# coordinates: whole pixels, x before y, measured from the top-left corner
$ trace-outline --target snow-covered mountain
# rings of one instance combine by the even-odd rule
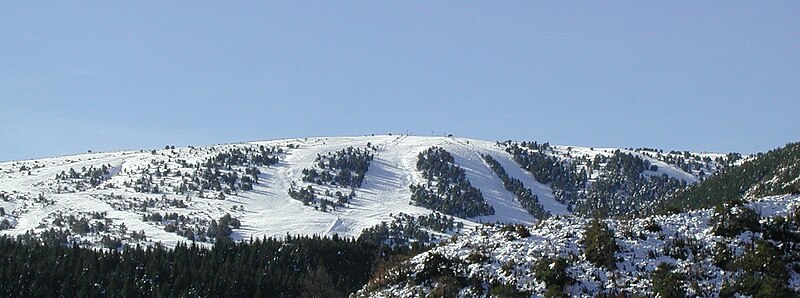
[[[38,233],[51,229],[70,230],[74,240],[96,245],[103,243],[160,243],[170,246],[189,239],[204,241],[223,234],[234,239],[291,234],[357,236],[365,229],[397,218],[400,213],[414,216],[431,214],[432,210],[412,200],[411,185],[439,187],[418,168],[419,154],[432,146],[442,148],[454,158],[449,167],[462,169],[466,178],[494,212],[455,220],[469,228],[483,222],[534,224],[538,220],[522,206],[517,196],[509,190],[485,160],[487,155],[498,161],[509,177],[517,180],[536,197],[535,202],[551,215],[565,215],[571,213],[573,202],[554,194],[553,183],[522,167],[508,149],[511,144],[463,138],[396,135],[305,138],[179,148],[170,146],[157,150],[107,152],[0,163],[0,203],[3,234],[17,235],[29,232]],[[546,145],[536,150],[570,168],[586,173],[585,186],[614,174],[607,162],[621,153],[637,157],[648,166],[640,172],[644,176],[665,176],[691,184],[731,163],[724,155],[658,151],[651,149],[629,149]],[[355,180],[358,171],[347,169],[346,158],[370,157],[364,176]]]
[[[686,213],[622,220],[600,220],[611,231],[608,237],[589,236],[588,227],[593,220],[571,216],[547,219],[532,227],[492,225],[479,226],[442,245],[433,248],[385,271],[376,273],[370,283],[357,293],[359,297],[416,297],[432,295],[467,297],[617,297],[637,296],[666,297],[704,297],[733,296],[736,292],[757,297],[794,297],[800,288],[800,260],[797,256],[800,216],[800,195],[782,195],[757,199],[747,204],[731,204],[727,208],[705,209]],[[594,238],[615,242],[616,249],[609,249],[609,264],[603,266],[591,260],[599,254],[597,245],[593,249],[587,238]]]

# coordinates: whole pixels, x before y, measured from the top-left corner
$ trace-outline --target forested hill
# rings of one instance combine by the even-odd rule
[[[723,202],[738,198],[754,198],[773,195],[790,194],[800,194],[800,143],[790,143],[784,147],[772,150],[766,153],[757,155],[738,166],[726,169],[713,176],[678,193],[672,198],[665,202],[666,209],[673,210],[687,210],[711,207]]]
[[[527,297],[657,295],[666,297],[746,295],[784,297],[798,294],[800,283],[800,142],[754,156],[636,148],[593,148],[524,141],[494,142],[462,138],[385,135],[379,136],[289,139],[196,147],[166,146],[158,149],[84,154],[0,164],[0,281],[0,296],[145,296],[178,293],[189,296],[239,296],[246,295],[339,297],[360,289],[355,295],[371,297],[466,296]]]

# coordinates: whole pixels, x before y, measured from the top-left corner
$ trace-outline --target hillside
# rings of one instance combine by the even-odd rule
[[[533,175],[538,182],[547,184],[551,187],[556,200],[568,206],[578,214],[607,217],[612,216],[634,216],[653,213],[673,194],[718,172],[737,165],[742,157],[737,154],[720,154],[696,153],[658,150],[649,148],[629,149],[605,148],[592,148],[565,146],[554,146],[547,143],[506,141],[498,144],[511,154],[518,165]]]
[[[775,149],[743,162],[738,166],[727,169],[701,183],[679,192],[673,197],[665,201],[665,205],[674,210],[684,210],[696,208],[707,208],[732,199],[741,198],[754,198],[773,195],[800,193],[800,147],[800,143],[790,143],[783,147]]]
[[[800,217],[798,147],[796,143],[757,156],[669,151],[646,148],[593,148],[534,142],[494,142],[462,138],[384,135],[380,136],[304,138],[150,150],[95,153],[0,163],[0,245],[10,254],[0,272],[6,276],[28,275],[36,284],[21,280],[0,290],[15,297],[43,293],[103,293],[90,286],[52,289],[44,280],[53,278],[107,285],[116,293],[158,293],[178,288],[185,294],[232,295],[246,290],[230,286],[237,280],[264,293],[289,296],[321,291],[336,296],[359,289],[357,296],[412,297],[430,294],[445,296],[614,296],[629,294],[669,296],[730,296],[736,294],[788,297],[800,290]],[[53,253],[99,257],[108,263],[103,272],[115,272],[137,262],[148,263],[146,270],[123,275],[85,274],[74,268],[45,269],[59,257],[43,259],[33,268],[22,267],[18,256]],[[191,283],[160,279],[146,287],[132,286],[153,274],[164,272],[197,276]],[[170,267],[167,259],[190,256],[206,267]],[[343,250],[358,263],[358,272],[343,272],[339,255]],[[270,278],[243,278],[244,272],[258,273],[265,264],[271,264]],[[74,266],[91,267],[87,259],[71,259]],[[253,258],[259,260],[239,270],[232,267]],[[204,288],[202,280],[218,282],[214,288]],[[665,209],[690,211],[662,215]],[[254,257],[261,254],[274,255],[272,259]],[[225,282],[213,277],[222,274]]]
[[[464,138],[383,135],[379,136],[292,139],[180,148],[169,146],[156,150],[92,153],[35,160],[0,163],[0,203],[3,233],[14,236],[30,232],[37,234],[52,228],[69,232],[74,243],[111,247],[121,243],[162,244],[173,246],[182,241],[209,243],[220,237],[236,239],[281,236],[288,234],[358,236],[364,229],[399,220],[404,216],[427,216],[437,211],[453,217],[460,226],[470,227],[482,222],[534,224],[537,218],[603,209],[610,214],[621,212],[619,201],[628,194],[616,190],[601,199],[615,204],[591,204],[600,195],[584,191],[607,181],[621,181],[622,177],[648,183],[654,176],[687,186],[724,167],[728,162],[724,155],[703,155],[642,149],[595,148],[541,145],[534,143],[491,142]],[[520,150],[534,152],[548,162],[546,167],[520,166]],[[641,200],[653,199],[664,191],[659,190],[639,196]],[[563,177],[578,177],[584,178],[570,180],[574,189],[565,188]],[[619,157],[632,162],[637,168],[629,168]],[[470,200],[475,202],[472,208],[462,204]],[[564,196],[571,191],[578,196]],[[442,232],[425,228],[434,234]]]
[[[760,199],[748,204],[732,204],[722,208],[700,210],[666,216],[655,216],[630,220],[595,220],[573,217],[551,218],[530,227],[520,226],[486,225],[476,227],[454,239],[386,270],[376,272],[372,279],[357,295],[365,297],[417,297],[424,296],[495,297],[541,297],[616,297],[634,295],[670,297],[700,297],[731,296],[735,293],[764,297],[793,297],[800,288],[800,257],[797,250],[800,240],[800,196],[785,195]]]

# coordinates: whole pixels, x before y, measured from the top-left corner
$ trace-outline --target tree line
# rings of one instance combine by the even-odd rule
[[[128,247],[123,249],[101,250],[84,249],[76,245],[65,245],[57,235],[48,243],[28,235],[15,238],[0,235],[0,297],[73,297],[116,296],[139,297],[145,296],[282,297],[342,297],[362,286],[367,280],[378,259],[377,246],[367,242],[341,238],[287,236],[283,239],[266,238],[240,242],[218,241],[211,248],[181,243],[173,249],[161,247]]]

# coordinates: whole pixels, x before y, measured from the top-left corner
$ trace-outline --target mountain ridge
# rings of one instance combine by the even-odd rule
[[[755,156],[664,151],[650,148],[595,148],[532,142],[493,142],[459,137],[379,136],[272,140],[209,146],[101,153],[0,163],[0,242],[9,247],[36,250],[39,243],[74,246],[72,253],[94,253],[114,260],[118,251],[143,251],[140,246],[184,254],[189,242],[193,251],[270,246],[279,254],[294,241],[342,245],[367,254],[359,279],[337,289],[351,292],[373,275],[355,296],[415,297],[423,294],[473,296],[613,296],[626,294],[724,296],[736,294],[790,296],[800,290],[800,260],[796,253],[800,237],[800,195],[791,193],[799,180],[796,143]],[[327,272],[338,268],[311,264],[308,270],[291,273],[312,279],[299,285],[294,279],[285,284],[291,292],[334,280]],[[694,192],[704,195],[694,203],[705,206],[667,215],[661,208],[675,202],[675,196]]]
[[[487,154],[497,159],[510,176],[521,181],[552,215],[568,215],[570,207],[555,197],[550,184],[538,182],[535,176],[515,162],[502,143],[455,137],[435,137],[400,135],[378,135],[373,136],[300,138],[222,144],[202,147],[181,147],[167,146],[163,149],[99,152],[33,160],[0,162],[0,191],[5,194],[2,202],[10,228],[2,232],[12,235],[54,227],[69,216],[90,217],[83,213],[107,212],[106,218],[84,220],[88,222],[107,222],[118,230],[123,223],[126,233],[109,233],[137,244],[129,238],[131,231],[143,231],[153,241],[171,245],[197,237],[199,232],[207,233],[214,222],[228,214],[240,222],[239,226],[231,229],[230,235],[235,239],[286,234],[358,236],[362,230],[390,220],[397,214],[428,215],[431,210],[411,204],[409,185],[429,183],[416,167],[418,153],[437,145],[452,154],[454,164],[463,168],[466,177],[496,210],[498,214],[456,219],[468,225],[484,222],[534,223],[537,219],[522,208],[514,195],[503,187],[503,183],[483,160],[482,155]],[[343,188],[337,185],[320,185],[303,181],[303,170],[316,168],[316,157],[348,148],[360,148],[374,155],[361,188]],[[610,156],[617,150],[639,154],[636,150],[548,145],[547,155],[567,163],[588,156]],[[656,158],[641,156],[660,168],[650,174],[666,174],[689,179],[695,176]],[[307,205],[290,197],[287,191],[294,186],[313,189],[315,199]],[[334,192],[346,194],[352,191],[355,196],[351,202],[336,206]],[[105,232],[100,232],[94,237],[80,237],[90,242],[98,242]],[[72,231],[71,225],[62,223],[62,227]],[[324,212],[318,209],[330,207],[334,210]]]

